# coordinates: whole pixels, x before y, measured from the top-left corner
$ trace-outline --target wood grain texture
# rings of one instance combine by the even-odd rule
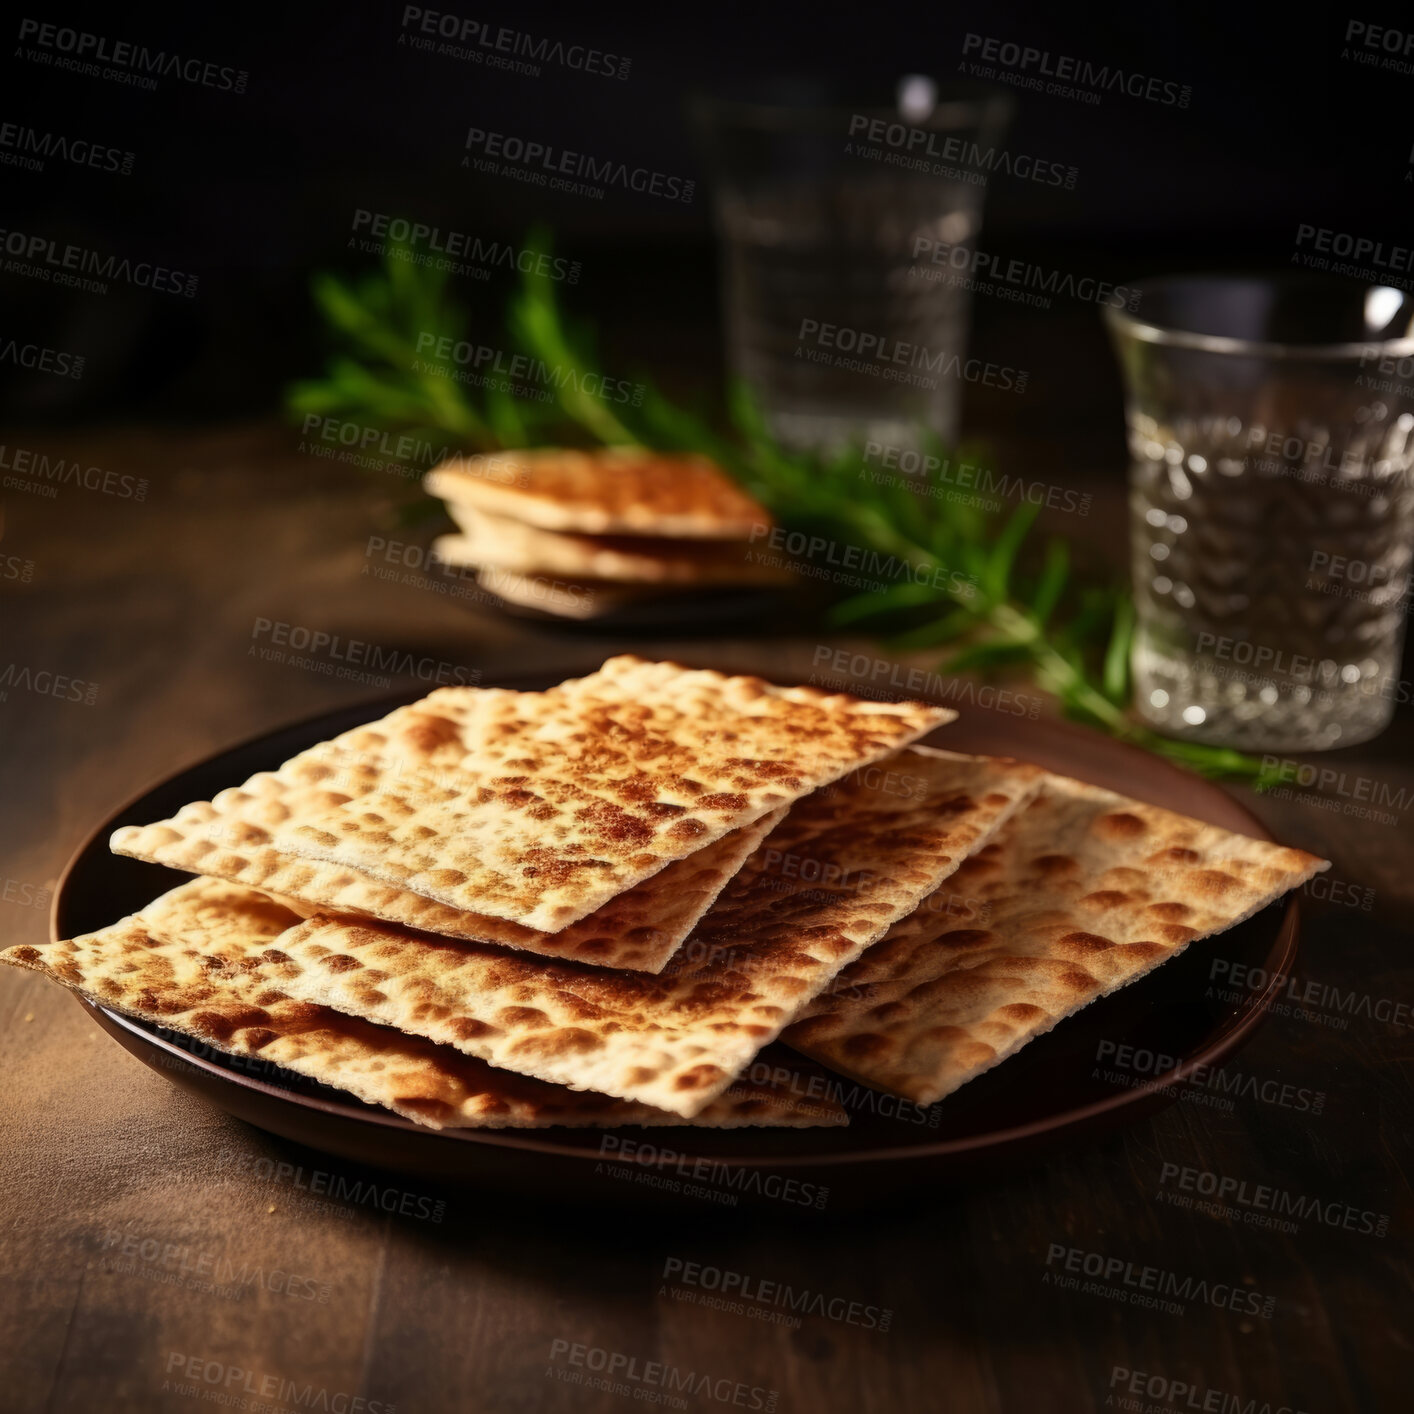
[[[389,1179],[264,1136],[188,1096],[116,1048],[60,989],[15,971],[0,978],[0,1326],[6,1333],[0,1407],[24,1414],[196,1410],[171,1362],[367,1398],[409,1414],[491,1410],[614,1414],[642,1401],[558,1379],[552,1353],[564,1341],[778,1392],[779,1411],[1082,1411],[1111,1408],[1116,1367],[1317,1414],[1382,1414],[1407,1408],[1414,1114],[1411,1027],[1330,1009],[1346,996],[1409,1002],[1408,930],[1414,896],[1406,810],[1394,827],[1296,796],[1251,801],[1278,838],[1330,858],[1342,897],[1307,909],[1298,983],[1338,989],[1308,1020],[1286,1001],[1233,1064],[1243,1074],[1326,1094],[1320,1115],[1240,1096],[1229,1111],[1190,1098],[1149,1120],[986,1184],[815,1226],[703,1206],[678,1218],[541,1208],[510,1198]],[[142,505],[66,488],[53,501],[7,493],[3,550],[35,561],[30,583],[2,585],[7,660],[98,683],[94,707],[10,687],[1,704],[5,943],[43,939],[45,909],[28,905],[97,820],[157,776],[258,732],[384,689],[254,655],[283,620],[494,672],[591,664],[626,646],[654,656],[692,653],[693,644],[561,637],[487,613],[423,575],[404,583],[364,573],[367,536],[389,533],[361,481],[292,455],[287,434],[255,431],[15,438],[153,481]],[[1390,1215],[1385,1238],[1305,1220],[1295,1236],[1172,1206],[1161,1199],[1166,1162]],[[1272,1317],[1236,1314],[1190,1296],[1181,1316],[1053,1285],[1055,1246],[1272,1296]],[[675,1296],[671,1263],[693,1263],[893,1312],[887,1333],[819,1311],[786,1325],[776,1304],[738,1301],[740,1313]],[[1414,798],[1410,716],[1406,709],[1383,738],[1324,760]],[[810,634],[715,644],[724,662],[809,678],[817,638]],[[369,1199],[409,1189],[413,1215],[389,1215]],[[744,1407],[689,1394],[688,1410]],[[227,1291],[202,1288],[219,1271]]]

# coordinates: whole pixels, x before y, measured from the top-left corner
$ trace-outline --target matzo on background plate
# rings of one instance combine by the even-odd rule
[[[765,510],[714,463],[701,455],[664,453],[633,447],[593,450],[537,449],[499,454],[493,475],[474,458],[455,457],[433,468],[422,482],[428,494],[550,530],[583,533],[745,540],[770,520]]]

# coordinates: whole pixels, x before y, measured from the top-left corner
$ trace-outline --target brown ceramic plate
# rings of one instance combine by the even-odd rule
[[[1181,1095],[1185,1077],[1232,1054],[1248,1037],[1293,968],[1299,918],[1294,898],[1271,906],[1234,930],[1194,945],[1144,979],[1094,1004],[926,1112],[845,1083],[849,1128],[809,1130],[432,1131],[260,1061],[227,1057],[186,1038],[84,1002],[98,1024],[144,1063],[262,1129],[350,1159],[438,1178],[514,1185],[516,1191],[595,1199],[707,1203],[727,1207],[767,1200],[776,1211],[813,1208],[828,1187],[830,1211],[920,1182],[934,1184],[1015,1164],[1019,1157],[1069,1143],[1169,1105]],[[421,694],[411,693],[314,718],[218,754],[165,780],[102,824],[73,856],[56,891],[51,924],[56,938],[95,930],[138,908],[186,876],[109,852],[106,839],[117,826],[165,818],[189,801],[201,799]],[[1071,724],[970,707],[930,740],[953,750],[1013,755],[1257,838],[1271,838],[1258,821],[1224,791],[1147,753]],[[1115,1086],[1097,1059],[1102,1042],[1141,1048],[1155,1057],[1132,1085]],[[1216,994],[1209,974],[1216,958],[1262,970],[1268,981],[1233,1001]],[[502,686],[540,689],[561,676],[505,681]],[[773,1046],[763,1058],[790,1062],[790,1053]]]

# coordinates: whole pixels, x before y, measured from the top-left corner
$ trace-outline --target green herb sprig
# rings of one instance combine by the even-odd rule
[[[1052,537],[1036,552],[1027,541],[1039,508],[1026,502],[1004,517],[947,492],[945,450],[934,446],[933,471],[922,475],[871,478],[858,448],[827,456],[788,450],[775,441],[745,387],[731,388],[728,411],[733,437],[666,398],[645,378],[637,406],[613,405],[585,390],[599,385],[591,331],[567,324],[546,262],[532,261],[507,310],[506,327],[515,346],[553,371],[554,402],[527,404],[496,388],[477,395],[426,359],[418,342],[428,332],[464,339],[467,317],[446,299],[443,275],[414,263],[394,247],[385,257],[383,272],[351,284],[323,274],[313,284],[316,303],[345,352],[331,360],[324,378],[296,384],[288,396],[291,412],[349,417],[392,430],[445,435],[470,451],[561,442],[577,434],[595,443],[700,452],[713,458],[764,504],[780,524],[885,556],[904,573],[832,605],[827,616],[835,627],[865,627],[884,634],[897,652],[952,647],[938,665],[940,672],[1019,672],[1058,699],[1067,714],[1210,777],[1261,780],[1261,761],[1237,751],[1163,737],[1128,712],[1134,610],[1126,586],[1085,581],[1073,572],[1066,541]],[[548,240],[533,234],[530,246],[548,251]]]

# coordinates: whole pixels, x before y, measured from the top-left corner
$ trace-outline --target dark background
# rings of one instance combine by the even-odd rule
[[[285,380],[317,369],[322,351],[306,292],[312,270],[372,263],[344,247],[355,207],[400,214],[492,238],[521,240],[534,219],[550,222],[561,252],[585,264],[571,305],[603,325],[607,362],[649,366],[671,386],[716,377],[720,364],[709,190],[683,105],[686,93],[782,73],[811,73],[865,89],[910,70],[954,76],[969,30],[1192,86],[1186,111],[1112,94],[1099,106],[1011,89],[1018,111],[1008,146],[1080,169],[1074,191],[995,174],[989,183],[983,248],[1117,281],[1165,269],[1285,265],[1300,221],[1397,242],[1409,227],[1414,76],[1363,67],[1341,56],[1350,19],[1399,27],[1398,7],[1304,8],[1281,17],[1268,6],[1005,5],[477,6],[462,1],[458,15],[631,58],[626,82],[546,64],[533,78],[401,47],[402,4],[26,9],[31,17],[249,70],[244,95],[164,79],[154,93],[6,57],[2,119],[135,152],[133,175],[104,174],[50,160],[41,174],[0,166],[6,226],[197,273],[200,292],[191,300],[114,287],[102,297],[0,272],[6,326],[16,336],[87,355],[82,381],[2,370],[0,411],[25,420],[229,419],[270,411]],[[1118,397],[1108,360],[1074,355],[1102,349],[1097,308],[1073,306],[1046,320],[981,299],[976,314],[978,352],[1000,343],[1043,393],[1006,414],[1055,423]],[[690,206],[611,188],[602,201],[565,196],[460,169],[462,141],[472,123],[699,180]],[[508,283],[452,286],[497,333]]]

